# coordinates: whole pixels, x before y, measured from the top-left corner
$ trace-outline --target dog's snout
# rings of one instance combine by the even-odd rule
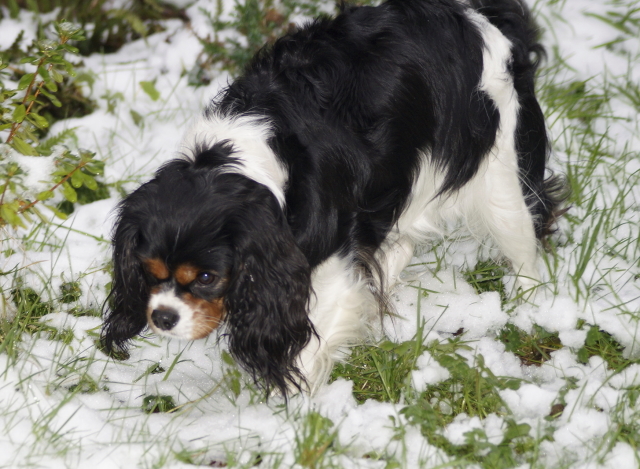
[[[151,317],[154,325],[160,329],[164,331],[168,331],[172,329],[178,322],[180,318],[176,310],[170,308],[154,309],[151,315]]]

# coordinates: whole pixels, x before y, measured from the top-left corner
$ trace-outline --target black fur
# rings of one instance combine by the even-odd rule
[[[288,169],[290,185],[287,191],[287,215],[296,240],[313,268],[337,250],[350,250],[344,240],[362,248],[377,249],[406,204],[420,161],[420,150],[431,149],[432,160],[446,174],[440,193],[450,193],[460,188],[474,176],[482,159],[494,142],[499,116],[488,96],[477,88],[482,71],[482,42],[479,32],[465,19],[463,6],[453,1],[411,1],[393,0],[376,7],[347,8],[337,19],[319,19],[297,33],[283,37],[259,53],[242,76],[230,85],[209,111],[232,115],[247,113],[268,115],[277,132],[270,144]]]

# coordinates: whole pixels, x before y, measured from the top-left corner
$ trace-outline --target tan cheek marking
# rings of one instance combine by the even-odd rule
[[[157,279],[161,280],[165,280],[169,278],[170,272],[168,268],[162,260],[155,258],[143,260],[143,262],[148,272],[152,275]]]
[[[191,265],[189,264],[184,264],[177,267],[174,273],[174,277],[179,284],[183,285],[187,285],[194,281],[200,271]]]
[[[225,312],[223,298],[219,298],[211,301],[196,298],[192,295],[187,293],[182,296],[183,301],[194,311],[193,320],[193,324],[192,339],[200,339],[207,336],[220,325],[225,316]]]

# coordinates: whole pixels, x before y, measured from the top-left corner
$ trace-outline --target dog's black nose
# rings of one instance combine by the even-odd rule
[[[179,316],[176,310],[169,308],[164,308],[162,309],[157,309],[152,312],[151,318],[155,326],[162,330],[167,331],[172,329],[176,324],[179,320]]]

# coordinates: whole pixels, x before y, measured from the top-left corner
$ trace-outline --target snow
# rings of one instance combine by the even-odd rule
[[[418,427],[408,424],[399,404],[370,401],[358,405],[352,394],[353,383],[342,378],[322,388],[314,397],[294,396],[286,406],[276,395],[267,400],[244,383],[246,379],[222,359],[225,341],[214,336],[191,343],[149,336],[135,344],[127,361],[110,360],[94,347],[101,321],[98,317],[74,317],[65,306],[41,319],[48,325],[72,333],[69,343],[24,334],[16,361],[0,352],[0,467],[193,467],[175,456],[183,450],[205,465],[214,462],[251,466],[257,453],[263,457],[262,467],[294,467],[297,441],[313,411],[331,420],[341,452],[331,457],[335,467],[385,468],[386,462],[369,456],[376,454],[399,460],[403,467],[429,467],[453,461],[445,452],[429,444]],[[556,273],[560,283],[539,294],[535,304],[524,303],[505,311],[496,292],[477,294],[460,273],[478,260],[480,248],[468,238],[450,243],[436,260],[433,252],[417,255],[402,275],[403,283],[391,296],[398,317],[386,317],[384,326],[391,341],[409,341],[422,323],[426,342],[446,342],[461,330],[469,349],[458,351],[472,366],[480,356],[492,374],[521,380],[520,388],[499,391],[511,419],[529,425],[533,436],[553,435],[541,442],[538,456],[541,467],[607,467],[616,469],[638,467],[637,450],[622,440],[605,452],[609,429],[638,417],[638,403],[631,409],[625,393],[640,386],[640,364],[615,374],[599,356],[580,364],[575,353],[585,342],[587,328],[576,329],[579,320],[600,326],[624,346],[626,357],[640,357],[637,315],[640,308],[637,259],[607,256],[604,247],[595,251],[584,275],[593,295],[577,296],[570,277],[580,259],[578,249],[568,239],[579,241],[600,215],[575,209],[572,216],[585,221],[571,234],[563,221],[556,238],[560,257],[565,260]],[[166,21],[166,31],[127,45],[115,54],[84,57],[85,67],[95,73],[96,81],[89,93],[100,106],[92,115],[55,123],[52,133],[75,127],[80,147],[91,149],[107,162],[107,182],[127,180],[123,188],[130,191],[176,154],[183,131],[230,77],[223,72],[208,86],[194,88],[187,85],[187,74],[202,49],[196,37],[212,34],[202,9],[212,10],[213,2],[198,0],[188,8],[192,31],[177,21]],[[56,232],[61,250],[32,250],[21,247],[15,238],[3,241],[16,252],[0,260],[1,272],[19,269],[26,284],[41,292],[43,279],[49,279],[44,293],[54,298],[62,282],[78,280],[83,292],[80,305],[99,310],[107,295],[109,242],[118,195],[112,198],[80,207]],[[618,39],[619,31],[594,17],[619,7],[597,0],[568,0],[538,7],[548,49],[555,44],[571,68],[556,80],[588,80],[595,90],[605,76],[627,76],[637,84],[640,79],[640,62],[630,65],[626,56],[639,53],[640,40],[627,39],[610,48],[597,46]],[[559,335],[564,347],[539,366],[525,366],[494,337],[507,322],[529,332],[535,324]],[[463,445],[470,431],[483,431],[489,444],[500,444],[507,428],[506,417],[492,413],[484,418],[459,414],[441,432],[453,445]],[[640,151],[637,108],[614,99],[612,114],[620,118],[608,129],[619,151],[626,154]],[[608,247],[638,237],[640,189],[631,187],[625,195],[629,209],[605,236]],[[448,379],[450,373],[425,351],[410,377],[417,392]],[[8,47],[23,28],[28,42],[35,36],[36,19],[24,11],[17,19],[0,19],[0,48]],[[27,187],[38,190],[50,160],[11,155],[27,172]],[[144,414],[140,409],[148,395],[170,395],[179,408],[173,413]],[[612,162],[622,181],[640,170],[638,157]],[[609,207],[621,189],[603,182],[594,207]],[[153,102],[138,85],[141,80],[153,81],[162,98]],[[554,154],[556,170],[566,158],[576,158],[576,149],[566,145]],[[70,392],[70,387],[94,384],[94,393]],[[566,409],[553,422],[547,418],[556,403]],[[551,132],[558,137],[564,127],[551,116]],[[104,96],[121,94],[111,112]],[[5,293],[12,288],[10,275],[1,277]],[[131,109],[144,116],[141,125],[133,123]],[[443,269],[432,268],[444,258]],[[152,372],[157,364],[164,372]]]
[[[22,155],[6,144],[0,144],[0,154],[3,160],[17,164],[24,172],[19,181],[25,190],[20,191],[22,197],[27,198],[33,198],[40,192],[49,189],[49,185],[48,181],[54,168],[54,160],[63,152],[62,148],[58,148],[49,156],[38,156],[38,157]]]
[[[414,389],[419,392],[425,391],[428,385],[434,385],[451,377],[449,371],[438,363],[428,351],[426,351],[416,360],[416,365],[417,369],[411,372],[411,378]]]

